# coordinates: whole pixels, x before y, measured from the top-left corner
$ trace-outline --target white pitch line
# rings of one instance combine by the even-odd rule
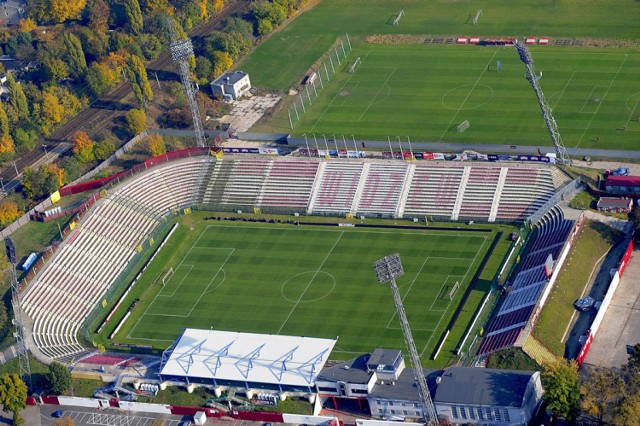
[[[604,95],[603,95],[602,100],[598,105],[595,112],[593,114],[578,143],[574,148],[578,148],[587,132],[590,127],[593,120],[597,114],[607,95],[610,89],[615,81],[627,59],[628,55],[626,53],[616,73],[610,83]]]
[[[380,87],[376,93],[374,97],[367,106],[366,108],[357,121],[360,122],[361,120],[367,112],[369,108],[373,105],[377,98],[380,93],[381,90],[385,87],[389,88],[388,84],[387,84],[389,80],[395,72],[397,69],[397,67],[394,67],[389,75],[384,82]]]
[[[280,334],[280,333],[299,304],[308,289],[317,275],[319,273],[329,257],[330,256],[344,234],[343,230],[340,235],[326,256],[305,288],[303,292],[285,320],[281,326],[275,334]]]
[[[570,78],[565,85],[558,98],[552,107],[552,111],[556,107],[567,88],[575,75],[576,71],[573,71],[573,72]]]
[[[458,109],[453,117],[450,122],[445,129],[439,140],[442,141],[447,132],[451,126],[454,122],[462,108],[463,107],[473,91],[488,68],[488,66],[492,63],[494,58],[498,52],[496,49],[489,62],[484,66],[481,73],[476,80],[473,86]]]

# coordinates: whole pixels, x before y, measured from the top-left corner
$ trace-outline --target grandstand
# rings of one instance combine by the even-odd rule
[[[98,305],[165,216],[188,206],[220,211],[260,208],[265,213],[302,213],[334,215],[357,214],[369,217],[434,217],[444,220],[513,221],[524,220],[553,196],[555,190],[570,180],[547,166],[454,164],[409,163],[385,160],[318,160],[286,158],[267,159],[251,155],[220,158],[197,155],[174,161],[148,160],[141,172],[110,189],[87,213],[70,236],[27,288],[23,299],[25,312],[33,321],[32,334],[35,344],[45,356],[62,361],[69,361],[83,355],[85,350],[78,340],[77,334],[88,315]],[[540,228],[538,240],[544,245],[533,247],[530,254],[536,258],[545,250],[560,249],[556,227],[567,221],[554,218]],[[502,328],[489,330],[495,335]]]
[[[478,350],[478,355],[485,355],[512,346],[518,341],[526,326],[535,321],[541,299],[543,294],[550,284],[550,279],[549,259],[557,261],[575,225],[575,221],[565,219],[561,209],[556,206],[537,224],[534,237],[527,254],[520,267],[519,273],[515,276],[508,292],[486,331],[484,338]]]

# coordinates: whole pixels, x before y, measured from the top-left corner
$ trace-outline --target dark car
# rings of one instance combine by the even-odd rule
[[[58,410],[52,413],[52,417],[56,418],[60,418],[64,416],[65,412],[65,410]]]

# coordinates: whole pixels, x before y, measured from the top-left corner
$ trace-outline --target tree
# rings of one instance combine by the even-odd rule
[[[14,425],[22,424],[23,420],[20,416],[20,411],[26,407],[27,388],[23,381],[19,378],[17,374],[4,374],[0,379],[0,402],[3,406],[3,411],[13,413],[13,419]]]
[[[41,98],[34,105],[34,116],[41,128],[42,133],[46,136],[50,134],[53,126],[61,122],[65,111],[64,107],[60,102],[52,87],[42,92]]]
[[[86,79],[89,88],[94,96],[99,97],[107,93],[110,89],[114,87],[118,80],[117,75],[114,70],[105,63],[99,62],[93,62],[89,68]]]
[[[86,132],[82,131],[76,131],[73,136],[73,152],[76,158],[80,164],[87,164],[95,159],[93,149],[94,151],[95,142],[91,140],[89,136]]]
[[[136,97],[141,107],[146,108],[146,102],[153,99],[153,94],[148,79],[146,70],[142,61],[138,56],[131,54],[126,58],[127,75],[129,79]]]
[[[207,39],[206,50],[212,57],[215,51],[223,51],[228,53],[234,61],[249,52],[253,46],[253,42],[251,36],[244,33],[233,30],[221,32],[217,31],[212,33]]]
[[[94,152],[94,156],[97,160],[102,161],[107,159],[114,152],[116,148],[115,143],[111,139],[105,138],[95,144],[93,152]]]
[[[6,226],[13,222],[20,217],[23,213],[19,210],[19,206],[14,200],[5,198],[0,203],[0,227],[4,228]],[[2,322],[0,318],[0,329],[2,326]]]
[[[568,361],[562,359],[544,365],[542,373],[542,383],[545,390],[543,397],[547,403],[549,408],[556,414],[568,420],[572,420],[578,412],[580,395],[578,381],[579,376],[578,371],[578,364],[574,361]]]
[[[16,82],[12,74],[7,74],[7,88],[9,92],[9,104],[17,115],[17,118],[14,119],[14,123],[20,120],[20,118],[25,118],[29,116],[29,109],[26,97],[20,84]]]
[[[72,1],[64,0],[31,0],[28,5],[27,9],[31,17],[42,23],[47,23],[52,22],[57,23],[61,23],[67,20],[78,18],[86,4],[86,0],[76,0]]]
[[[230,56],[227,52],[216,51],[213,55],[213,74],[216,78],[222,74],[230,69],[233,65],[233,61]]]
[[[258,22],[258,34],[262,36],[266,35],[272,32],[273,30],[273,23],[270,21],[266,19],[260,19]]]
[[[261,35],[265,35],[269,33],[264,31],[269,28],[272,30],[285,21],[287,17],[287,12],[283,6],[277,3],[265,2],[257,2],[252,5],[251,9],[258,26],[258,33]]]
[[[251,23],[239,17],[232,17],[225,20],[223,24],[223,31],[226,33],[230,33],[235,32],[242,35],[243,37],[250,38],[253,36],[253,27]]]
[[[82,46],[78,37],[71,33],[66,33],[63,37],[64,45],[66,49],[66,53],[65,57],[71,77],[77,80],[80,80],[84,78],[88,70],[86,60]]]
[[[9,119],[5,110],[3,102],[0,102],[0,136],[8,135],[10,131],[9,123]]]
[[[135,35],[139,35],[143,30],[143,18],[142,14],[138,0],[124,0],[123,5],[125,10],[126,18],[126,24],[127,28],[131,33]]]
[[[144,0],[145,7],[145,11],[146,15],[150,15],[156,12],[160,12],[163,14],[174,15],[175,11],[174,7],[170,5],[168,0]]]
[[[606,415],[610,416],[614,411],[619,402],[623,390],[624,384],[619,375],[612,371],[604,368],[594,367],[586,371],[580,383],[581,405],[583,412],[598,419],[599,423],[603,423]]]
[[[64,171],[64,184],[68,184],[79,178],[82,174],[82,169],[77,159],[73,156],[69,156],[64,158],[62,162],[62,167]]]
[[[103,0],[92,0],[88,6],[88,15],[89,23],[88,25],[91,30],[97,33],[103,33],[108,30],[108,26],[110,11],[108,4]]]
[[[7,307],[3,301],[0,301],[0,339],[3,339],[7,334],[9,330],[9,324],[7,311]],[[5,266],[4,263],[3,266]],[[7,264],[8,266],[8,261]]]
[[[0,135],[0,161],[5,161],[11,159],[15,153],[15,147],[14,142],[9,133]]]
[[[32,18],[28,17],[26,18],[20,19],[18,27],[19,32],[30,32],[36,29],[36,24],[35,22]]]
[[[195,71],[201,82],[206,82],[205,84],[209,82],[212,76],[213,67],[211,61],[205,57],[199,55],[196,59],[196,66]]]
[[[214,15],[216,15],[224,9],[224,0],[213,0],[212,10],[213,10]]]
[[[146,138],[146,145],[148,153],[153,157],[161,155],[166,153],[166,149],[164,141],[161,135],[157,134],[153,134]]]
[[[36,130],[32,128],[28,127],[20,127],[15,130],[14,135],[14,141],[16,146],[16,150],[20,153],[25,153],[30,151],[35,147],[38,140],[38,134]]]
[[[47,378],[51,392],[55,394],[61,394],[71,387],[71,374],[68,368],[62,364],[58,362],[54,361],[48,366],[49,372],[48,370]]]
[[[126,113],[125,118],[126,123],[129,130],[132,135],[136,135],[147,129],[146,114],[144,110],[135,109],[131,109]]]

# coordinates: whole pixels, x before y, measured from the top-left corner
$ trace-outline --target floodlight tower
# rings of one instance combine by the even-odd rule
[[[191,79],[189,73],[189,58],[194,56],[192,41],[188,38],[179,41],[177,34],[173,25],[172,18],[168,16],[168,21],[171,34],[171,40],[170,49],[172,58],[178,65],[183,89],[187,97],[192,114],[197,145],[200,147],[206,146],[205,134],[200,117],[199,108],[196,99],[196,92],[200,89]]]
[[[16,267],[17,260],[16,255],[15,245],[11,237],[5,238],[6,254],[11,266],[11,277],[12,305],[14,313],[14,318],[12,322],[15,328],[14,336],[17,342],[17,353],[19,368],[19,375],[28,387],[31,388],[31,375],[29,359],[23,319],[23,315],[19,290],[19,284],[17,280]]]
[[[563,142],[550,106],[546,102],[543,92],[538,82],[542,76],[542,71],[539,75],[536,75],[533,64],[533,60],[526,45],[516,40],[514,44],[521,60],[526,65],[526,72],[525,77],[530,83],[535,93],[543,115],[545,123],[549,131],[551,138],[556,150],[557,160],[560,164],[570,165],[571,161]]]
[[[418,353],[415,345],[399,291],[395,279],[405,274],[404,273],[399,254],[396,253],[385,257],[375,262],[374,267],[379,283],[390,283],[394,299],[395,306],[401,325],[406,345],[410,354],[414,370],[414,378],[417,384],[421,401],[423,404],[423,412],[425,420],[428,424],[438,424],[437,417],[430,393]]]

